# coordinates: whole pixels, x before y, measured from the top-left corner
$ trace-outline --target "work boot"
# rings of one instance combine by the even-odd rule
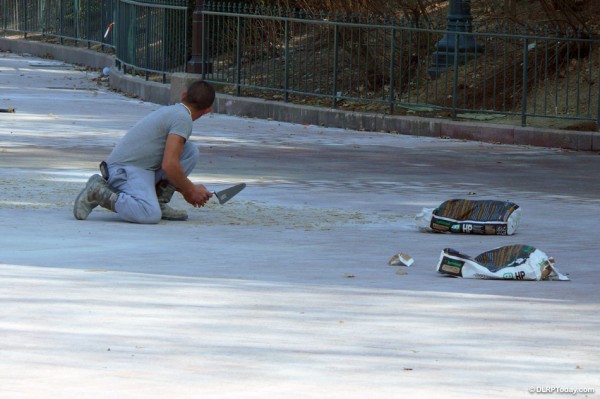
[[[165,180],[161,180],[156,186],[156,192],[162,215],[162,219],[166,220],[177,221],[184,221],[188,219],[188,214],[184,210],[180,210],[174,209],[167,205],[170,201],[173,195],[176,190],[175,187]]]
[[[115,210],[115,203],[118,197],[118,192],[111,188],[105,180],[100,175],[94,174],[88,181],[85,188],[79,194],[75,201],[73,212],[76,219],[81,220],[85,220],[89,215],[93,209],[99,205],[114,212]]]

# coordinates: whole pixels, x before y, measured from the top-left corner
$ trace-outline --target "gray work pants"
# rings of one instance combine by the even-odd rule
[[[116,164],[114,165],[108,165],[109,175],[108,184],[115,189],[120,192],[117,200],[115,204],[115,210],[120,217],[126,221],[135,223],[152,224],[158,223],[161,219],[161,212],[156,193],[155,184],[166,178],[163,169],[155,171],[133,166]],[[187,141],[184,146],[180,160],[182,166],[186,176],[190,174],[198,162],[199,156],[198,148],[194,145]]]

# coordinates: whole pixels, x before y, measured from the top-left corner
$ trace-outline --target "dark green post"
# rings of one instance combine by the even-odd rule
[[[439,42],[435,46],[436,50],[432,55],[432,62],[428,72],[432,77],[436,77],[455,63],[455,58],[459,58],[459,64],[464,63],[469,59],[471,55],[477,52],[481,52],[483,48],[475,39],[472,35],[466,35],[461,33],[470,33],[472,29],[472,17],[471,13],[470,0],[450,0],[449,7],[449,12],[447,18],[447,32]]]
[[[193,12],[192,21],[192,51],[191,58],[187,65],[187,72],[191,73],[202,74],[204,78],[204,74],[212,72],[212,63],[207,60],[207,49],[203,15],[204,9],[204,0],[196,0],[195,8]]]

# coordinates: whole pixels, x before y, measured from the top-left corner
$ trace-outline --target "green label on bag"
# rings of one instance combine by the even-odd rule
[[[447,257],[443,257],[439,270],[440,273],[463,277],[462,276],[462,269],[464,262],[459,260],[453,259]]]

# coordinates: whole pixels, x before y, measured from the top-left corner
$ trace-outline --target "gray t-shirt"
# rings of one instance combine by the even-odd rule
[[[192,119],[187,109],[181,104],[176,104],[158,109],[140,120],[122,137],[107,159],[107,164],[130,165],[150,170],[159,170],[161,166],[166,140],[169,134],[176,134],[188,140],[192,132]]]

